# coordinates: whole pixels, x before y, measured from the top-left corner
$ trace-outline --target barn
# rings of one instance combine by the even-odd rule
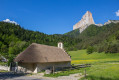
[[[55,67],[55,69],[61,67],[61,68],[66,67],[70,67],[71,65],[71,59],[69,55],[67,54],[63,48],[63,45],[60,41],[58,44],[58,47],[51,46],[45,45],[34,43],[33,43],[27,48],[16,57],[14,61],[17,63],[18,63],[18,68],[17,66],[18,71],[34,73],[37,73],[43,70],[53,68],[51,67]]]

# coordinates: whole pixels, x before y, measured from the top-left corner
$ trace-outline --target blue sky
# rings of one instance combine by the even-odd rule
[[[85,13],[86,11],[90,11],[93,15],[94,20],[96,24],[101,23],[103,24],[104,23],[108,20],[110,19],[113,20],[119,20],[119,16],[116,16],[116,13],[119,9],[119,0],[0,0],[0,21],[7,19],[10,19],[11,21],[15,21],[19,24],[26,29],[32,30],[35,31],[39,31],[48,34],[62,34],[70,31],[73,29],[73,25],[79,21]]]

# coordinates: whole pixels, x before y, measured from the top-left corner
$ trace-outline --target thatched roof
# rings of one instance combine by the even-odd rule
[[[64,50],[57,47],[44,45],[33,43],[27,48],[27,49],[22,52],[16,57],[14,61],[17,62],[27,62],[31,63],[42,62],[40,63],[49,62],[60,62],[71,61],[71,58],[70,57]]]

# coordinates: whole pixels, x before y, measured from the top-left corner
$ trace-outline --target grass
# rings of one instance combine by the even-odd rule
[[[77,51],[72,51],[68,52],[71,56],[72,60],[72,64],[92,64],[92,66],[88,68],[86,68],[86,70],[87,74],[88,74],[86,78],[84,77],[80,80],[119,80],[119,53],[114,54],[110,54],[100,53],[95,52],[91,54],[87,54],[86,51],[87,50],[79,50]]]
[[[0,62],[0,65],[5,66],[3,65],[7,65],[7,63],[5,62]]]
[[[67,76],[71,74],[77,73],[81,73],[83,70],[84,69],[79,70],[81,69],[76,69],[72,70],[63,71],[53,74],[46,74],[43,76],[48,77],[56,77],[63,76]]]
[[[81,80],[119,80],[119,53],[114,54],[110,54],[100,53],[95,52],[91,54],[87,54],[86,51],[87,50],[80,50],[76,51],[71,51],[67,53],[70,54],[72,59],[72,62],[71,63],[75,65],[76,64],[91,64],[91,67],[77,69],[73,70],[63,71],[58,73],[52,74],[46,74],[43,76],[51,77],[66,76],[71,75],[69,74],[80,73],[84,74],[84,69],[86,69],[86,73],[88,74],[87,76],[80,79]]]
[[[119,80],[119,64],[117,63],[102,63],[98,64],[92,65],[93,66],[88,69],[87,70],[87,74],[88,74],[86,78],[82,78],[81,80],[86,80],[84,79],[89,80]]]
[[[79,50],[77,51],[72,51],[68,52],[70,55],[72,59],[72,64],[93,64],[101,62],[115,61],[119,61],[119,53],[114,54],[110,54],[100,53],[95,52],[91,54],[87,54],[86,50]]]
[[[8,72],[10,71],[4,70],[0,70],[0,72]]]

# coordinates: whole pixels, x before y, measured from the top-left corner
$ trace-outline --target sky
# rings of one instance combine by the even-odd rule
[[[7,21],[11,20],[11,22],[15,22],[26,29],[42,32],[48,34],[63,34],[65,33],[73,30],[73,25],[77,23],[82,17],[86,12],[86,11],[90,11],[92,13],[94,21],[97,24],[101,23],[103,24],[109,20],[119,20],[119,0],[0,0],[0,21],[6,20],[7,18]]]

